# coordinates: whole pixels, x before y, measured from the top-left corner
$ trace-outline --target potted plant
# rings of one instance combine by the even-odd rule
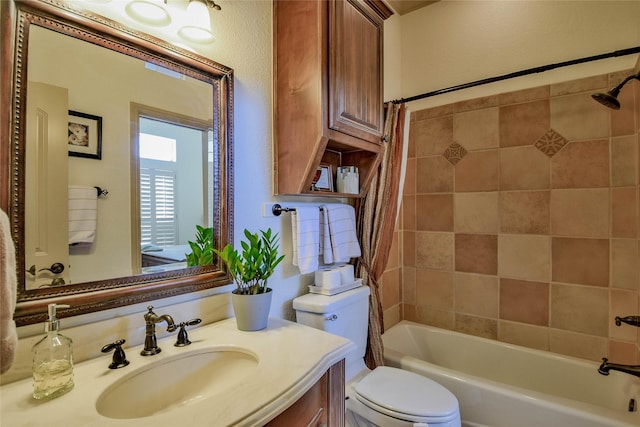
[[[239,252],[229,244],[220,251],[214,249],[215,254],[226,264],[236,284],[236,288],[232,293],[232,302],[239,330],[252,331],[266,328],[271,303],[272,291],[267,285],[267,281],[274,271],[277,265],[284,259],[284,255],[278,256],[279,242],[277,233],[272,233],[270,228],[265,231],[261,230],[257,233],[252,233],[245,228],[244,233],[246,240],[241,241],[242,252]]]
[[[188,267],[208,265],[213,264],[213,227],[206,228],[196,224],[197,233],[196,234],[196,242],[188,241],[192,251],[191,253],[185,254]]]

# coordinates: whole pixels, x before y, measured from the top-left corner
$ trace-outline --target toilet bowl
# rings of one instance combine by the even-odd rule
[[[422,427],[461,427],[458,401],[452,393],[440,384],[418,374],[396,368],[383,366],[370,370],[364,365],[368,327],[368,305],[369,287],[364,286],[335,295],[307,294],[293,300],[293,307],[296,311],[297,322],[348,338],[356,344],[356,349],[345,357],[346,407],[346,422],[348,426],[361,427],[403,427],[407,426]]]
[[[356,382],[347,385],[347,424],[354,426],[382,426],[386,427],[417,426],[460,427],[460,418],[457,400],[453,394],[441,385],[425,377],[400,369],[382,366],[368,372]]]

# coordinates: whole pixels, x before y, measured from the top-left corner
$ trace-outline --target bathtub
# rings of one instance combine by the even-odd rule
[[[612,371],[608,377],[597,373],[598,363],[531,349],[406,321],[402,321],[385,332],[383,338],[386,364],[415,372],[430,378],[448,388],[459,400],[461,415],[464,427],[621,427],[640,426],[640,409],[629,412],[630,398],[640,405],[640,378]]]

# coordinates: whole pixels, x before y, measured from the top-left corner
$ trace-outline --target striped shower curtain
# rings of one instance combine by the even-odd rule
[[[373,179],[365,198],[356,202],[356,215],[358,219],[358,238],[362,247],[362,255],[356,263],[356,276],[363,278],[363,283],[371,288],[369,307],[369,332],[365,362],[370,369],[384,365],[382,334],[384,332],[383,317],[378,281],[385,270],[389,256],[399,204],[400,182],[404,139],[405,105],[389,102],[386,106],[386,114],[383,143],[385,147],[379,168]]]

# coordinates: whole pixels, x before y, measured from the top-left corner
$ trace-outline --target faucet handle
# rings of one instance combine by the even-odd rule
[[[107,353],[115,349],[113,356],[112,362],[109,366],[110,369],[116,369],[121,368],[126,366],[130,363],[127,359],[124,351],[121,346],[127,341],[123,339],[120,339],[110,344],[104,345],[100,352]]]
[[[632,316],[620,317],[616,316],[615,318],[615,322],[616,326],[621,326],[621,323],[625,323],[633,326],[640,327],[640,316]]]
[[[598,371],[601,375],[603,375],[608,376],[609,374],[608,359],[603,357],[602,360],[602,364],[599,366]]]
[[[179,324],[180,329],[177,335],[177,340],[174,345],[178,347],[182,347],[191,344],[191,342],[188,338],[187,332],[184,326],[192,326],[200,324],[203,321],[199,318],[196,318]]]

